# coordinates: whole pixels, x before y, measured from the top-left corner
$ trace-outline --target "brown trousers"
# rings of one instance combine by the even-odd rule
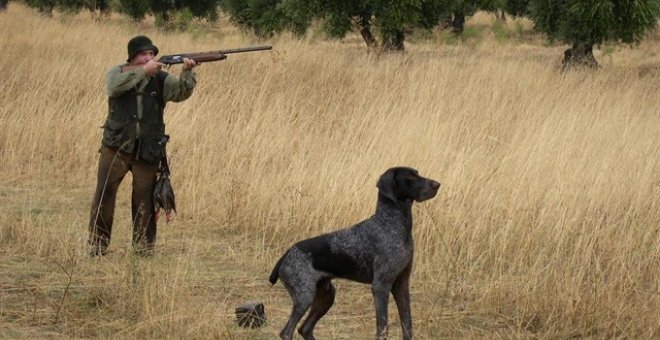
[[[157,169],[157,164],[150,163],[143,160],[136,160],[134,155],[122,153],[113,148],[102,146],[100,153],[97,187],[92,205],[89,229],[89,245],[91,249],[90,255],[104,255],[110,243],[117,192],[120,184],[128,171],[132,172],[133,179],[132,186],[132,196],[133,246],[138,254],[147,255],[152,253],[156,240],[156,233],[157,229],[153,197],[153,189],[156,181]]]

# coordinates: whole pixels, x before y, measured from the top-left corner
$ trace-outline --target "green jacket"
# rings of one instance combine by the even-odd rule
[[[141,159],[151,162],[157,162],[162,155],[163,145],[158,144],[165,135],[165,127],[163,115],[167,101],[180,102],[190,97],[196,84],[195,74],[188,70],[182,72],[180,78],[163,71],[153,76],[149,77],[141,67],[121,73],[124,64],[111,68],[106,75],[109,112],[105,123],[102,144],[129,154],[134,154],[136,159]]]

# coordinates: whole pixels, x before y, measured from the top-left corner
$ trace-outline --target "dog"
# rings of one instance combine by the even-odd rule
[[[409,280],[413,261],[412,210],[413,201],[421,202],[435,197],[440,187],[440,183],[420,176],[417,170],[406,167],[393,167],[382,174],[377,183],[378,195],[376,211],[373,216],[351,227],[301,241],[292,246],[276,263],[269,278],[270,283],[274,285],[280,279],[293,300],[293,308],[288,322],[280,333],[281,339],[292,339],[295,327],[309,308],[309,314],[297,332],[306,340],[314,339],[313,330],[319,319],[325,315],[334,302],[335,288],[331,282],[333,278],[342,278],[370,285],[375,302],[377,339],[387,339],[389,292],[394,296],[401,322],[403,339],[412,339],[412,322],[410,306]]]

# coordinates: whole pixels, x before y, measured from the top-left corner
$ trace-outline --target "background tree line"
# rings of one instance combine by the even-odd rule
[[[218,20],[218,11],[224,11],[233,23],[259,37],[266,38],[285,31],[291,32],[301,37],[317,22],[323,31],[331,38],[343,38],[350,32],[359,32],[367,47],[391,51],[403,51],[406,36],[417,30],[426,30],[438,27],[449,28],[456,34],[462,34],[466,19],[481,10],[495,13],[500,20],[505,20],[506,16],[527,17],[533,21],[536,30],[547,35],[549,40],[562,42],[571,45],[564,53],[563,65],[570,66],[575,65],[598,66],[593,54],[593,47],[606,42],[634,44],[639,42],[648,30],[655,28],[660,16],[660,0],[194,0],[21,0],[47,16],[56,8],[63,11],[74,12],[86,9],[103,13],[120,12],[139,22],[148,14],[155,16],[158,27],[167,28],[177,28],[172,19],[179,17],[184,23],[196,18],[214,21]],[[0,0],[0,10],[6,8],[7,0]]]

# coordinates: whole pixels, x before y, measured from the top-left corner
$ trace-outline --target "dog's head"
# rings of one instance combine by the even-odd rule
[[[440,187],[440,183],[431,179],[425,178],[419,175],[417,170],[406,167],[394,167],[387,170],[379,179],[377,185],[380,193],[386,198],[394,202],[410,200],[421,202],[434,197],[437,193]]]

